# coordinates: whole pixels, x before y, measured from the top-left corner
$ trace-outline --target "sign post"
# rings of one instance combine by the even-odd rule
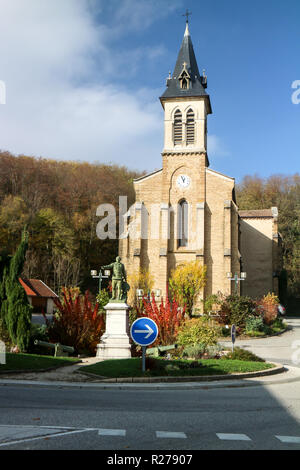
[[[232,352],[234,352],[234,346],[236,339],[236,326],[233,324],[231,328],[231,332],[232,346]]]
[[[149,318],[143,317],[138,319],[132,324],[130,332],[132,338],[134,342],[142,347],[142,351],[143,355],[142,360],[142,371],[145,372],[146,368],[146,347],[155,342],[157,338],[158,334],[158,328],[155,322]]]

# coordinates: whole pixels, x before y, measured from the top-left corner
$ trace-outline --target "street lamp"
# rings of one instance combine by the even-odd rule
[[[236,272],[233,278],[231,272],[229,273],[227,273],[227,278],[232,281],[235,281],[235,293],[237,296],[238,290],[238,285],[239,281],[243,281],[246,280],[247,276],[247,273],[245,272],[241,272],[241,277],[238,277],[238,275]]]
[[[162,293],[161,289],[156,289],[155,292],[155,296],[156,298],[160,298],[162,294]]]
[[[136,294],[137,292],[137,296],[140,300],[144,295],[144,291],[141,289],[137,289]]]
[[[101,292],[102,279],[106,279],[109,278],[110,274],[110,270],[106,270],[104,271],[104,275],[102,275],[102,272],[100,268],[99,275],[98,275],[97,271],[93,270],[91,272],[91,276],[95,279],[99,279],[99,292]]]

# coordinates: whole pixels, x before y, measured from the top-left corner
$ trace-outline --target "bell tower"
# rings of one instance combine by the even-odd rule
[[[205,162],[207,167],[209,165],[207,155],[207,116],[212,113],[210,98],[206,92],[207,84],[207,78],[204,72],[200,75],[189,30],[189,24],[187,19],[184,36],[177,60],[173,75],[170,74],[166,84],[167,86],[166,90],[160,99],[165,114],[164,127],[164,146],[163,155],[171,153],[176,154],[191,152],[196,152],[200,155],[205,155]]]

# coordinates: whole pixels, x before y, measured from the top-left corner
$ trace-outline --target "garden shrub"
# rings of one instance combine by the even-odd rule
[[[214,294],[209,296],[204,300],[203,307],[204,307],[204,311],[206,314],[213,313],[218,313],[221,304],[224,299],[221,293],[217,293],[219,294]]]
[[[183,325],[179,328],[177,338],[177,344],[184,346],[194,346],[200,343],[206,346],[212,345],[216,344],[218,339],[219,333],[219,328],[210,320],[204,316],[203,317],[190,319],[186,320]]]
[[[102,289],[98,294],[96,298],[99,308],[99,312],[105,312],[104,308],[109,302],[110,298],[109,293],[107,289]]]
[[[277,318],[272,324],[272,328],[280,329],[281,330],[285,329],[287,325],[286,324],[281,318]]]
[[[261,317],[253,317],[255,316],[247,318],[246,323],[246,327],[245,329],[246,333],[254,331],[263,332],[265,324],[264,326],[263,318]]]
[[[236,347],[233,352],[229,352],[229,353],[223,356],[223,359],[229,360],[230,359],[235,360],[248,361],[261,362],[265,362],[265,360],[257,356],[253,353],[250,351],[242,349],[243,348]]]
[[[200,344],[185,346],[183,349],[182,353],[182,357],[197,359],[202,359],[205,355],[205,358],[209,359],[212,358],[219,358],[220,356],[220,351],[224,349],[223,348],[222,346],[218,344],[210,345],[206,345],[202,343],[198,343]]]
[[[250,297],[234,295],[230,295],[225,298],[221,304],[219,313],[220,315],[219,322],[223,324],[234,324],[237,326],[244,328],[246,323],[247,318],[255,316],[256,310],[256,304]]]
[[[219,358],[221,355],[221,350],[222,352],[224,348],[220,344],[216,343],[218,344],[208,346],[206,352],[207,358]]]
[[[200,344],[193,345],[189,345],[184,347],[182,353],[182,357],[198,359],[202,358],[204,354],[207,350],[207,346],[205,344],[199,343]]]

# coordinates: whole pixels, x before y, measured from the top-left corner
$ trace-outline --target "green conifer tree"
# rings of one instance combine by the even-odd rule
[[[22,234],[22,239],[20,244],[17,249],[16,253],[10,258],[3,258],[2,267],[0,273],[0,286],[1,318],[4,319],[7,330],[12,341],[19,347],[21,351],[26,351],[28,347],[30,336],[32,308],[29,302],[25,291],[19,281],[19,278],[22,272],[25,261],[26,253],[28,246],[28,233],[25,228]]]

